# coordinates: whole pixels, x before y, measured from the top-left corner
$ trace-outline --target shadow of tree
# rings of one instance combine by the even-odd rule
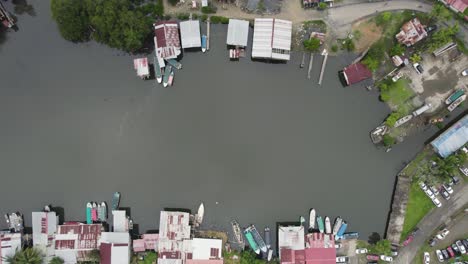
[[[15,14],[19,14],[20,15],[25,13],[31,16],[36,16],[36,13],[34,8],[32,5],[28,4],[27,0],[12,0],[12,3],[15,5],[14,10]]]

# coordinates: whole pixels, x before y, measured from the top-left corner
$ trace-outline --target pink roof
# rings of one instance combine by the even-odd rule
[[[145,241],[142,239],[135,239],[137,240],[133,240],[133,251],[136,252],[142,252],[146,251],[145,245]]]
[[[217,259],[203,260],[199,260],[187,259],[186,262],[186,264],[222,264],[224,263],[223,259]]]
[[[468,8],[468,0],[447,0],[446,2],[455,9],[463,13],[466,8]]]
[[[180,42],[178,24],[174,21],[162,21],[154,24],[154,30],[155,36],[154,40],[156,48],[157,55],[162,58],[173,57],[179,55],[181,46]]]
[[[336,252],[334,247],[332,248],[311,248],[305,249],[306,263],[309,264],[332,264],[336,263]]]
[[[105,264],[111,264],[112,246],[112,244],[110,243],[101,243],[100,248],[100,263]]]
[[[372,73],[364,64],[357,62],[359,63],[352,64],[347,67],[344,68],[343,72],[345,76],[346,81],[348,85],[351,85],[367,79],[372,77]]]
[[[419,20],[420,19],[415,18],[407,22],[401,27],[401,31],[396,35],[397,40],[401,43],[407,45],[405,46],[410,46],[414,44],[427,36],[427,32],[426,32],[424,27]]]

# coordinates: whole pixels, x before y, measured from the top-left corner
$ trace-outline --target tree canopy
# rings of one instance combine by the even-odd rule
[[[15,252],[15,254],[4,258],[4,261],[11,264],[42,264],[43,260],[43,256],[41,252],[38,250],[34,248],[26,248]]]
[[[306,50],[311,52],[315,52],[319,49],[320,45],[320,40],[317,38],[313,38],[315,37],[308,39],[303,41],[303,44]]]
[[[430,13],[430,18],[432,19],[436,19],[445,21],[449,20],[452,16],[452,14],[444,5],[440,3],[437,3],[433,5],[433,8]]]

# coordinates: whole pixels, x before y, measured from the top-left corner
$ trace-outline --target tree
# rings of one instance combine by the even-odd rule
[[[372,232],[368,239],[368,243],[372,245],[375,245],[379,240],[380,242],[381,238],[380,234],[376,232]]]
[[[385,121],[385,124],[390,127],[393,127],[398,119],[402,118],[401,117],[400,113],[396,112],[392,112],[387,118]]]
[[[387,23],[391,20],[393,14],[387,11],[379,14],[376,18],[376,24],[379,26],[381,26]]]
[[[417,63],[421,61],[422,60],[421,56],[417,53],[413,53],[415,54],[411,55],[410,59],[413,63]]]
[[[92,250],[88,255],[88,262],[93,263],[100,263],[100,251],[96,249]]]
[[[84,8],[84,1],[80,0],[51,0],[51,6],[52,18],[56,21],[60,32],[63,37],[67,40],[76,42],[80,41],[84,41],[88,40],[89,34],[89,19]]]
[[[438,31],[433,34],[428,44],[428,48],[431,52],[437,49],[451,41],[457,32],[458,32],[459,28],[458,24],[453,25],[455,26],[445,28]]]
[[[437,157],[436,157],[432,160],[435,161],[437,166],[434,170],[434,174],[439,176],[443,178],[447,178],[451,176],[457,169],[459,167],[464,163],[467,157],[467,155],[463,152],[461,152],[457,154],[453,154],[449,156],[444,159]]]
[[[5,262],[12,264],[42,264],[43,260],[43,256],[41,252],[37,249],[33,248],[26,248],[15,252],[15,254],[11,256],[8,256],[4,258]]]
[[[398,45],[393,46],[390,51],[390,54],[391,56],[400,55],[404,54],[405,50],[405,48],[400,44],[396,44]]]
[[[436,19],[440,20],[445,21],[449,20],[452,16],[452,14],[444,5],[440,3],[437,3],[433,5],[433,8],[430,13],[430,18],[432,19]]]
[[[388,147],[394,145],[395,143],[395,139],[389,135],[387,134],[386,133],[383,137],[383,142],[384,146]]]
[[[320,40],[318,38],[314,38],[314,37],[307,40],[304,40],[303,44],[306,50],[311,52],[315,52],[319,49],[320,45]]]
[[[324,10],[328,7],[326,3],[322,2],[321,1],[318,5],[318,9],[320,10]]]
[[[64,262],[65,261],[61,258],[57,256],[53,257],[50,261],[49,264],[63,264]]]

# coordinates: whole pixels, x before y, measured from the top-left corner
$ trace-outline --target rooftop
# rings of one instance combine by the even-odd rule
[[[253,41],[252,54],[253,58],[267,58],[282,60],[289,60],[290,58],[292,27],[292,21],[270,18],[255,18]]]
[[[243,47],[247,46],[248,37],[249,29],[249,22],[244,20],[233,19],[229,19],[228,31],[227,36],[227,43],[228,45],[239,46],[243,46]]]
[[[450,155],[456,151],[468,142],[468,114],[454,124],[432,141],[431,144],[434,148],[437,153],[444,158]]]
[[[343,73],[347,85],[351,85],[370,78],[372,77],[372,73],[364,64],[357,62],[359,63],[352,64],[344,68]]]
[[[180,22],[180,30],[181,36],[182,48],[188,48],[201,47],[200,25],[199,20],[190,20],[186,21]]]

